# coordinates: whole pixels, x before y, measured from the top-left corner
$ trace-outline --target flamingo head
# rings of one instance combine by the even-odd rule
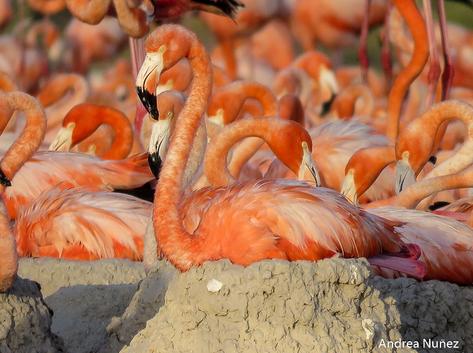
[[[163,161],[168,148],[171,132],[173,130],[176,116],[178,116],[184,105],[184,97],[182,93],[177,91],[166,91],[158,95],[157,102],[160,118],[152,122],[151,134],[148,149],[148,160],[150,168],[156,178],[158,178]]]
[[[195,35],[176,25],[168,25],[163,28],[158,28],[150,34],[145,43],[146,56],[136,78],[136,88],[138,96],[141,102],[153,119],[159,119],[159,112],[157,106],[157,97],[163,90],[159,83],[162,72],[173,66],[184,57],[189,56],[192,41],[195,40]]]
[[[398,194],[400,192],[405,188],[416,182],[416,177],[420,172],[431,156],[433,147],[433,139],[426,139],[420,138],[416,127],[413,128],[408,126],[399,137],[395,149],[397,162],[396,167],[396,180],[395,189]]]
[[[309,180],[315,182],[316,186],[320,186],[321,182],[319,174],[315,163],[312,157],[312,140],[308,132],[299,124],[293,121],[278,119],[277,124],[281,125],[272,135],[268,142],[272,150],[275,154],[291,171],[297,175],[299,180]]]
[[[89,103],[83,103],[75,106],[67,113],[63,120],[61,129],[60,129],[49,147],[49,151],[68,151],[73,147],[95,132],[96,129],[100,126],[103,121],[102,119],[107,115],[109,111],[115,109]],[[122,114],[118,111],[115,111],[115,113]]]

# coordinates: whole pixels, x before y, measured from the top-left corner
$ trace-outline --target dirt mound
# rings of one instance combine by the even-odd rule
[[[106,328],[113,317],[121,316],[129,304],[138,287],[139,281],[145,276],[142,264],[134,262],[121,260],[108,260],[88,262],[69,261],[52,259],[22,259],[20,263],[19,272],[22,276],[32,279],[40,283],[45,301],[54,313],[51,330],[63,339],[67,352],[74,353],[80,353],[97,352],[103,347],[108,345],[108,334]]]
[[[52,314],[42,298],[40,288],[37,283],[19,278],[17,278],[12,289],[7,294],[0,294],[0,353],[50,353],[63,352],[61,340],[51,332]]]
[[[222,261],[210,263],[174,277],[169,283],[165,297],[165,303],[154,317],[147,322],[146,328],[139,332],[122,352],[191,352],[195,353],[204,352],[252,352],[392,352],[388,341],[417,342],[422,345],[424,339],[433,344],[439,340],[459,341],[459,349],[450,349],[449,352],[473,352],[473,289],[438,281],[420,282],[410,279],[387,280],[370,274],[368,264],[362,260],[329,259],[315,263],[305,262],[266,261],[244,268]],[[409,351],[441,352],[446,350],[417,349]],[[156,278],[150,281],[160,281]]]

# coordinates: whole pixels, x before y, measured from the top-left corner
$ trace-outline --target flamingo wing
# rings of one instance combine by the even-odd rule
[[[10,217],[15,219],[18,207],[27,205],[43,192],[59,185],[63,188],[70,187],[85,187],[92,191],[120,189],[129,189],[138,187],[153,179],[152,175],[148,167],[146,154],[139,154],[123,160],[102,160],[92,156],[79,153],[42,151],[37,153],[28,161],[22,167],[12,180],[12,186],[7,188],[3,196]]]
[[[210,258],[228,258],[236,263],[245,264],[268,258],[286,258],[292,260],[315,260],[339,254],[345,257],[374,256],[386,252],[399,252],[404,244],[392,233],[393,225],[376,216],[371,215],[353,206],[341,195],[329,189],[312,187],[308,184],[290,180],[262,180],[257,182],[233,185],[229,188],[205,188],[187,197],[182,206],[184,217],[183,223],[187,230],[197,236],[206,237],[206,243],[211,243],[202,251],[211,251]]]
[[[468,226],[448,217],[439,216],[431,213],[413,210],[388,207],[372,209],[369,211],[386,219],[396,221],[402,220],[403,224],[394,228],[405,242],[416,244],[421,248],[421,255],[420,260],[425,263],[427,270],[426,279],[432,279],[445,280],[463,284],[469,284],[473,283],[473,229]]]
[[[93,193],[81,188],[72,188],[64,190],[60,188],[54,188],[43,193],[30,205],[20,210],[15,225],[18,251],[21,256],[49,256],[73,259],[125,258],[136,260],[142,258],[143,246],[143,237],[147,223],[151,215],[152,204],[124,194],[104,192]]]

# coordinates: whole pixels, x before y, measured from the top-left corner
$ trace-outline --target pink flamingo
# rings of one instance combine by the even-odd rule
[[[237,264],[246,265],[264,259],[315,260],[340,254],[346,257],[366,256],[374,263],[408,272],[413,275],[423,277],[423,268],[415,259],[389,256],[407,254],[415,255],[418,249],[397,241],[399,235],[392,230],[392,224],[350,205],[339,193],[323,188],[314,188],[308,184],[295,181],[279,180],[245,183],[219,188],[208,188],[182,196],[184,170],[195,134],[200,124],[210,95],[211,83],[211,69],[206,51],[194,35],[181,27],[173,25],[164,25],[155,30],[146,41],[147,58],[140,71],[137,81],[138,90],[145,91],[147,73],[154,71],[158,75],[183,57],[189,58],[194,74],[190,95],[177,119],[175,128],[157,186],[154,207],[154,229],[159,248],[167,259],[183,272],[208,260],[227,258]],[[152,145],[159,146],[160,140],[153,139]],[[324,222],[319,222],[321,215]],[[152,154],[160,153],[155,150]]]

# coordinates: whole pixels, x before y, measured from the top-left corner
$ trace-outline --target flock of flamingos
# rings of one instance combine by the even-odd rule
[[[0,292],[8,290],[15,279],[19,257],[51,257],[79,260],[122,258],[151,263],[162,256],[183,272],[210,260],[226,259],[245,266],[264,259],[313,260],[334,257],[366,257],[375,272],[389,278],[401,276],[473,284],[473,168],[473,70],[473,32],[447,22],[443,0],[435,8],[426,0],[418,7],[414,0],[105,0],[23,0],[13,4],[8,0],[0,0],[0,26],[10,28],[0,38],[0,123],[1,139],[0,186],[3,208],[0,218]],[[190,29],[174,23],[188,11],[195,11],[216,40],[205,45]],[[368,30],[375,26],[381,27],[381,71],[370,68],[367,51]],[[343,65],[343,47],[359,47],[359,65]],[[59,11],[72,18],[62,31],[52,18]],[[124,46],[130,50],[130,60],[119,54]],[[314,49],[321,44],[329,49],[329,54]]]

